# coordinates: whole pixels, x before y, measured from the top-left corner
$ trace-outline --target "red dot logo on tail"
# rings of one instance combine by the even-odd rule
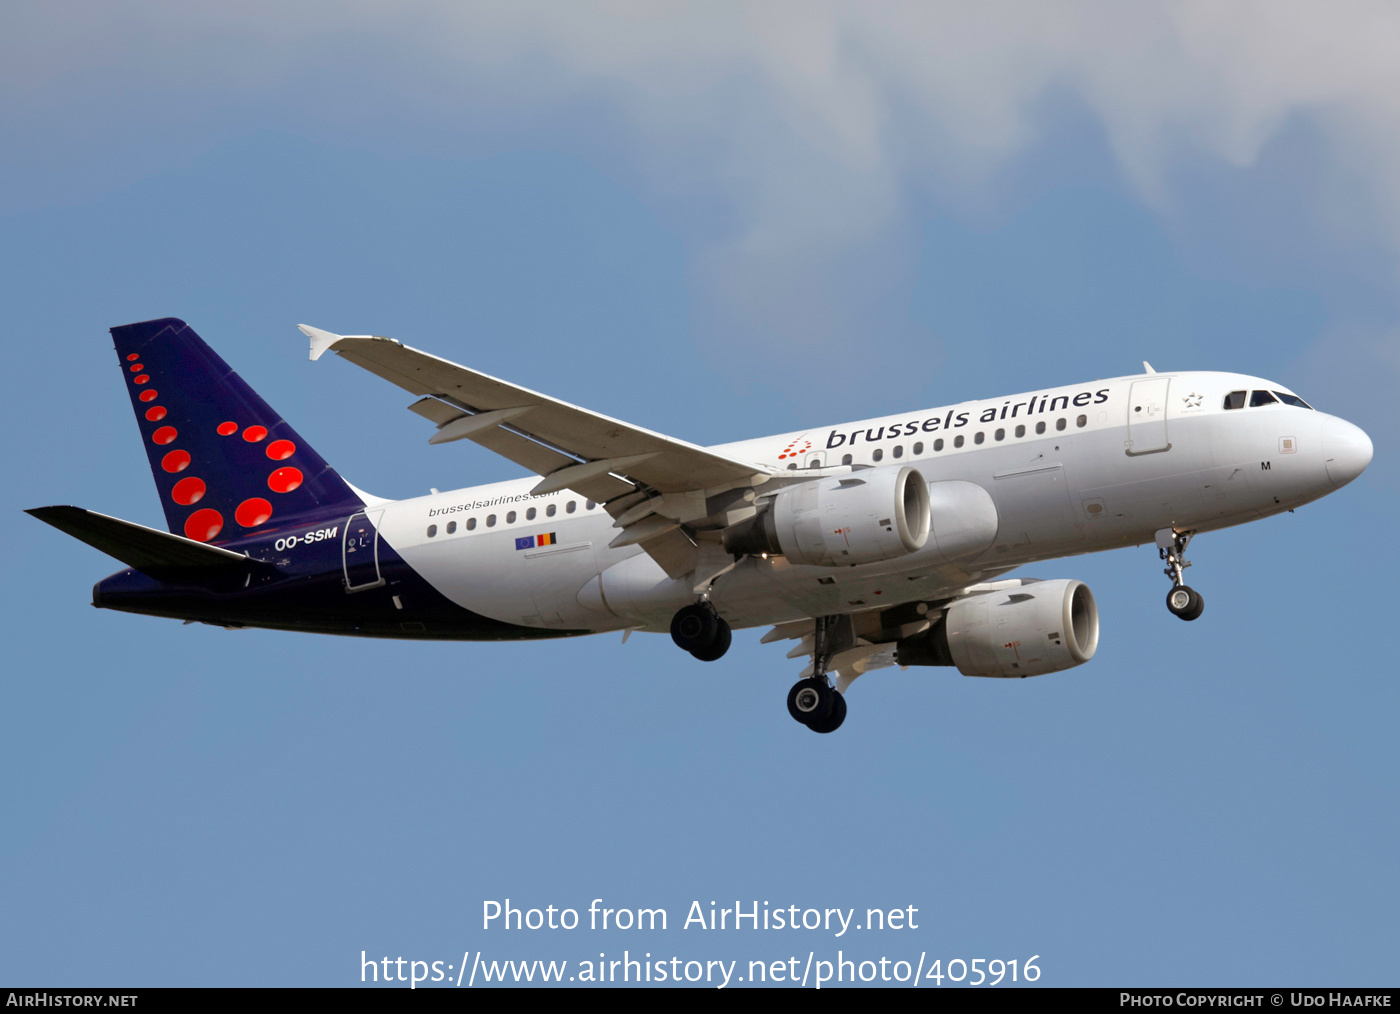
[[[150,378],[148,374],[142,374],[134,377],[134,383],[138,385],[143,385],[149,382]]]
[[[125,357],[127,361],[135,361],[140,358],[139,353],[131,353]]]
[[[251,498],[240,503],[235,511],[235,518],[242,527],[249,528],[256,527],[264,523],[271,517],[272,509],[270,502],[261,498]]]
[[[155,389],[148,389],[139,395],[140,400],[144,402],[149,402],[155,400],[158,396],[158,391]]]
[[[266,438],[268,432],[265,427],[255,425],[247,427],[243,433],[243,440],[250,442],[258,442]]]
[[[186,521],[184,525],[185,535],[190,539],[201,542],[208,542],[218,535],[223,526],[223,518],[219,511],[209,508],[204,508],[193,513]]]
[[[163,419],[167,414],[167,410],[161,406],[155,406],[148,409],[145,414],[146,420],[154,422]]]
[[[144,365],[137,363],[128,368],[134,373],[141,373],[144,369]]]
[[[176,450],[167,453],[162,459],[161,466],[166,472],[177,473],[187,468],[191,462],[191,456],[185,450]]]
[[[169,444],[175,440],[179,433],[174,427],[166,425],[159,428],[152,434],[152,439],[154,443],[162,445]]]
[[[172,499],[177,503],[183,506],[188,506],[200,501],[206,492],[206,485],[203,480],[196,477],[187,477],[177,482],[172,491]]]
[[[276,493],[288,493],[300,487],[303,481],[303,472],[293,467],[283,467],[272,472],[268,479],[268,487]]]
[[[290,457],[294,454],[296,449],[292,441],[282,439],[278,439],[269,444],[266,450],[267,457],[273,460],[284,460]]]
[[[222,436],[226,436],[231,435],[238,430],[238,426],[237,422],[227,421],[220,424],[217,428],[217,433]]]

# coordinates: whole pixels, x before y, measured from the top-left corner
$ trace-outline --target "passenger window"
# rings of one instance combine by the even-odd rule
[[[576,502],[571,500],[567,503],[566,508],[566,513],[573,514],[576,510]]]
[[[851,454],[845,454],[842,458],[842,465],[851,465],[853,461],[853,458]]]
[[[923,453],[924,447],[923,442],[916,442],[913,446],[912,453],[917,456]]]
[[[933,447],[934,451],[938,452],[942,450],[944,446],[944,442],[942,438],[937,438],[934,442]]]
[[[457,523],[455,520],[448,523],[446,527],[446,534],[454,534],[457,529]]]
[[[465,527],[467,531],[473,531],[477,526],[477,520],[474,516],[468,519]]]
[[[437,532],[437,525],[430,525],[427,529],[427,537],[431,538],[436,536]]]
[[[903,453],[903,449],[902,445],[896,445],[893,451],[893,457],[897,459],[902,457]]]
[[[557,505],[553,503],[546,506],[546,517],[554,517],[557,509]]]
[[[883,456],[883,449],[878,448],[873,451],[872,460],[878,462],[882,460]]]
[[[1087,424],[1087,415],[1078,415],[1076,422],[1076,426],[1083,429]]]
[[[792,462],[787,466],[788,470],[797,470],[798,466],[796,462]]]
[[[506,524],[515,524],[517,517],[516,511],[511,511],[507,513],[506,520]]]
[[[1225,397],[1223,406],[1225,410],[1241,409],[1245,407],[1247,392],[1242,390],[1229,392]]]
[[[1037,422],[1035,430],[1036,434],[1044,434],[1046,430],[1046,425],[1044,421]]]
[[[994,439],[999,442],[1005,439],[1005,430],[1002,428],[998,428],[994,434]]]
[[[494,527],[497,519],[495,514],[487,515],[486,524],[487,527]]]
[[[1061,418],[1056,421],[1056,431],[1062,431],[1066,429],[1066,420],[1063,418]]]
[[[960,448],[964,445],[965,439],[963,435],[959,434],[954,439],[954,448]]]
[[[1015,435],[1017,438],[1021,438],[1025,436],[1026,430],[1024,425],[1018,425],[1015,430]]]
[[[532,521],[536,518],[537,514],[536,508],[532,507],[527,510],[526,515],[526,521]]]
[[[975,434],[974,441],[975,444],[980,445],[985,441],[985,435],[981,430]]]
[[[586,502],[586,510],[593,510],[597,506],[596,502],[590,500]]]
[[[1255,407],[1278,404],[1278,402],[1268,391],[1258,390],[1252,393],[1250,400],[1250,407]]]

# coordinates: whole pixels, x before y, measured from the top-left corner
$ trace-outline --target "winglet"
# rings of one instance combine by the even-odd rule
[[[1144,360],[1143,363],[1145,373],[1155,375],[1157,371],[1152,367],[1150,363]],[[313,345],[315,340],[313,337]],[[312,358],[315,358],[314,354]]]
[[[316,361],[326,351],[332,348],[343,336],[306,325],[302,324],[297,326],[310,340],[310,348],[309,357],[311,361]]]

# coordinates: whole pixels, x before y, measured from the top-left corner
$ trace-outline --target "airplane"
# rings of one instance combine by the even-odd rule
[[[1352,482],[1370,463],[1373,445],[1361,428],[1317,410],[1282,384],[1221,371],[1140,374],[839,424],[713,447],[698,446],[580,408],[379,336],[340,335],[301,324],[314,362],[330,351],[417,396],[409,409],[434,425],[431,445],[466,439],[505,456],[537,476],[402,500],[375,497],[349,484],[183,321],[167,317],[110,330],[170,531],[166,532],[72,506],[37,507],[27,512],[127,565],[93,588],[93,606],[216,625],[406,639],[517,640],[622,631],[666,632],[692,658],[712,663],[727,653],[733,629],[771,626],[761,641],[796,641],[787,657],[810,659],[786,698],[790,716],[816,733],[830,733],[844,723],[848,687],[863,673],[889,666],[950,666],[966,676],[1022,678],[1062,671],[1090,661],[1099,641],[1099,615],[1092,591],[1081,581],[1002,577],[1025,564],[1127,546],[1155,543],[1171,583],[1166,607],[1184,621],[1200,617],[1205,601],[1184,580],[1187,544],[1197,535],[1292,510]]]

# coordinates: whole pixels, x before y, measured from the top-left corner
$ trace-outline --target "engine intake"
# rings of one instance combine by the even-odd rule
[[[900,665],[954,665],[965,676],[1017,678],[1061,671],[1088,662],[1096,651],[1099,633],[1097,607],[1091,591],[1082,581],[1072,580],[1027,581],[1016,587],[968,596],[950,603],[937,623],[923,635],[898,642],[896,660]]]

